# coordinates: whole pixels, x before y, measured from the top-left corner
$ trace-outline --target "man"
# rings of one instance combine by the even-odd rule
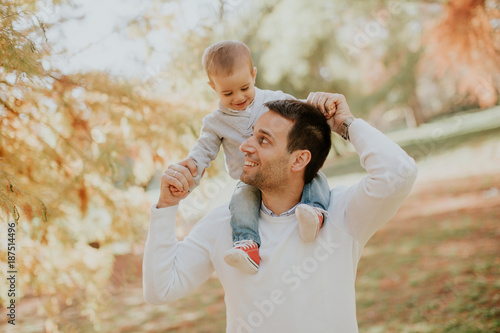
[[[296,101],[275,101],[268,104],[270,110],[262,115],[254,126],[254,135],[242,144],[240,148],[245,155],[245,166],[240,179],[259,188],[263,194],[259,223],[260,233],[263,243],[260,250],[261,262],[259,272],[254,275],[245,274],[226,264],[223,259],[224,252],[232,246],[229,209],[224,205],[207,214],[181,243],[175,238],[175,218],[178,202],[188,194],[188,187],[194,185],[190,170],[195,170],[193,165],[173,165],[163,174],[160,198],[157,205],[151,209],[151,224],[144,256],[144,296],[147,302],[157,304],[173,301],[182,297],[206,281],[215,270],[224,288],[227,316],[227,332],[357,332],[354,285],[357,265],[364,246],[373,233],[392,217],[410,191],[416,176],[415,163],[400,147],[362,120],[354,118],[343,96],[338,94],[314,93],[309,96],[308,103],[318,108]],[[315,147],[326,139],[321,130],[326,122],[333,131],[349,139],[360,156],[361,165],[370,173],[354,186],[333,188],[330,195],[329,215],[315,243],[300,242],[294,208],[300,201],[305,181],[322,166],[326,155],[315,153]],[[173,195],[171,185],[184,190]],[[302,131],[295,130],[300,124]]]

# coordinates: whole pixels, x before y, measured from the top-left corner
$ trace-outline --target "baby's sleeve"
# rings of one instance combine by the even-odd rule
[[[196,143],[189,153],[188,157],[194,160],[194,161],[197,166],[197,175],[194,179],[197,185],[199,185],[200,180],[205,169],[209,167],[211,162],[217,157],[222,143],[222,139],[216,132],[209,115],[203,119],[203,125],[198,139]]]

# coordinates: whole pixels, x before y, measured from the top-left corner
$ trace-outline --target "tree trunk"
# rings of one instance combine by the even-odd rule
[[[405,115],[406,123],[408,128],[414,128],[419,126],[423,123],[425,122],[425,118],[417,96],[416,97],[416,93],[411,99],[410,104],[410,108],[405,110]]]

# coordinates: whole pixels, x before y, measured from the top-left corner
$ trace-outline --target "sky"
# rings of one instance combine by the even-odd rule
[[[145,37],[130,38],[123,28],[127,22],[144,14],[154,1],[122,0],[74,0],[74,8],[42,8],[40,16],[43,21],[50,22],[57,18],[70,18],[60,28],[48,30],[47,38],[60,53],[53,58],[54,66],[65,72],[74,72],[94,70],[105,71],[112,74],[128,76],[142,76],[152,69],[162,65],[168,56],[170,48],[167,31],[159,31],[149,34],[147,39],[154,47],[154,52],[148,53]],[[206,8],[207,0],[184,0],[180,2],[165,2],[159,8],[162,14],[175,13],[181,12],[176,24],[180,29],[195,26],[200,18],[200,8]]]

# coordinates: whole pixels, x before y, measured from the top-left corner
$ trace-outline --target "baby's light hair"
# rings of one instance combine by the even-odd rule
[[[253,65],[250,51],[247,45],[239,41],[227,40],[229,41],[223,41],[212,45],[205,50],[202,59],[205,70],[210,80],[212,76],[228,76],[233,74],[237,66],[244,66],[247,62],[251,74],[253,71]]]

